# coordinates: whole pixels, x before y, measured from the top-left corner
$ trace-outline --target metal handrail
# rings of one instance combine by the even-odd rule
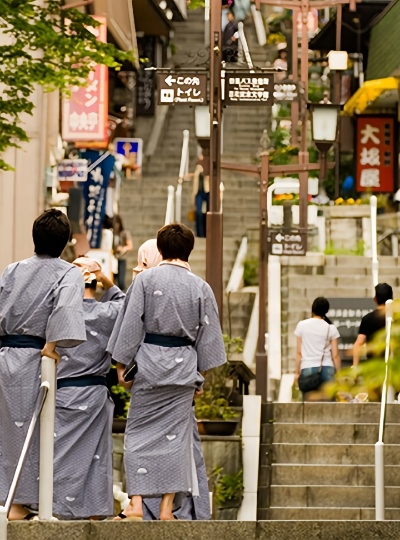
[[[165,223],[166,225],[175,221],[180,222],[182,213],[181,209],[182,203],[182,187],[184,180],[188,173],[189,167],[189,130],[183,130],[183,140],[182,145],[180,165],[176,191],[173,185],[168,186],[168,193]]]
[[[385,359],[385,375],[382,390],[380,413],[378,441],[375,445],[375,520],[385,520],[385,501],[384,448],[384,433],[385,429],[388,387],[389,362],[390,354],[391,331],[393,319],[393,300],[386,300],[386,324]]]
[[[244,31],[244,26],[243,22],[239,22],[238,25],[239,40],[248,66],[250,70],[253,70],[254,68],[247,42],[247,40]]]
[[[179,171],[178,182],[175,197],[175,221],[181,222],[181,216],[182,194],[182,185],[185,177],[188,173],[189,163],[189,130],[183,130],[183,138],[181,156],[180,167]]]
[[[371,261],[372,273],[372,288],[373,296],[375,296],[374,288],[379,282],[379,262],[377,256],[377,198],[374,194],[370,198],[370,208],[371,230],[371,249],[372,257]]]
[[[7,531],[8,517],[23,468],[32,440],[37,422],[40,415],[40,455],[39,478],[39,519],[44,520],[52,520],[53,489],[53,468],[54,434],[55,400],[56,374],[56,365],[53,359],[46,357],[42,357],[41,376],[42,381],[34,411],[12,481],[4,506],[0,506],[0,540],[7,540]]]

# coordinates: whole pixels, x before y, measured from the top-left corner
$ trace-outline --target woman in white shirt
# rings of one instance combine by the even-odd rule
[[[339,370],[341,363],[338,348],[338,339],[340,335],[337,329],[326,316],[329,310],[329,303],[327,299],[323,297],[317,297],[312,304],[312,317],[299,322],[294,332],[297,338],[296,362],[295,381],[297,382],[301,371],[305,377],[315,373],[320,369],[322,359],[322,366],[320,379],[322,383],[328,382],[334,379],[335,370]]]

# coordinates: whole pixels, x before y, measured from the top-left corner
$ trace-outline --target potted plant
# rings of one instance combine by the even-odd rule
[[[236,508],[240,507],[243,497],[243,492],[244,488],[243,481],[243,471],[239,470],[236,474],[223,474],[223,467],[215,467],[213,471],[213,476],[215,477],[214,490],[214,500],[217,507],[221,509]]]

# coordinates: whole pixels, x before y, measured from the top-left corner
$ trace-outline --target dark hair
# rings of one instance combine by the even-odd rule
[[[318,297],[313,301],[312,308],[312,312],[313,314],[323,318],[325,317],[329,310],[329,304],[328,300],[324,297]]]
[[[85,289],[90,289],[96,291],[97,287],[97,279],[95,279],[90,282],[92,283],[85,283]]]
[[[116,233],[118,234],[125,230],[124,229],[123,223],[121,217],[117,214],[115,214],[113,218],[113,226],[114,232],[118,232]]]
[[[393,298],[393,291],[391,286],[386,283],[379,283],[379,284],[375,286],[375,295],[376,301],[378,305],[383,305],[388,300],[394,299]]]
[[[164,260],[173,259],[180,259],[187,262],[189,257],[193,249],[194,245],[194,235],[191,229],[180,223],[173,223],[164,226],[157,232],[157,247],[161,254]]]
[[[36,255],[47,255],[56,258],[60,256],[70,238],[71,232],[70,223],[66,215],[59,210],[53,208],[45,211],[35,220],[33,224],[32,234]]]

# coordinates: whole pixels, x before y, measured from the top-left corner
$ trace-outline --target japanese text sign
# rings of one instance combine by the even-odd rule
[[[172,73],[168,74],[158,74],[158,104],[207,104],[207,76],[205,73],[201,74],[185,73]]]
[[[87,173],[88,163],[86,159],[62,159],[57,165],[58,177],[59,181],[64,181],[85,182],[87,179]]]
[[[389,117],[369,116],[359,116],[357,120],[356,164],[356,169],[357,191],[363,191],[367,190],[381,192],[393,192],[394,188],[395,163],[394,154],[394,118]]]
[[[293,230],[288,233],[281,231],[274,232],[270,230],[268,239],[269,251],[272,255],[291,255],[302,256],[306,255],[307,247],[307,234],[298,232]]]
[[[105,215],[107,186],[108,188],[109,181],[114,169],[115,159],[109,152],[102,153],[98,151],[89,149],[82,153],[82,157],[88,161],[89,165],[88,179],[83,185],[83,192],[86,204],[85,213],[84,217],[88,240],[91,248],[100,248],[101,242],[101,234],[103,222]]]
[[[106,66],[100,65],[95,65],[89,76],[86,87],[73,87],[69,98],[63,100],[63,112],[62,116],[63,120],[62,136],[65,141],[107,141],[108,103],[108,71]],[[100,26],[90,29],[96,36],[99,41],[105,42],[107,36],[106,21],[106,17],[93,17],[96,21],[102,22]]]
[[[259,103],[261,102],[269,105],[273,105],[274,83],[273,75],[268,74],[259,74],[248,72],[236,72],[232,73],[227,73],[225,80],[225,105],[239,105]]]
[[[352,364],[352,347],[357,338],[358,333],[362,317],[374,310],[376,306],[372,298],[328,298],[330,309],[327,315],[332,322],[338,329],[340,336],[338,347],[342,361],[348,364]]]

